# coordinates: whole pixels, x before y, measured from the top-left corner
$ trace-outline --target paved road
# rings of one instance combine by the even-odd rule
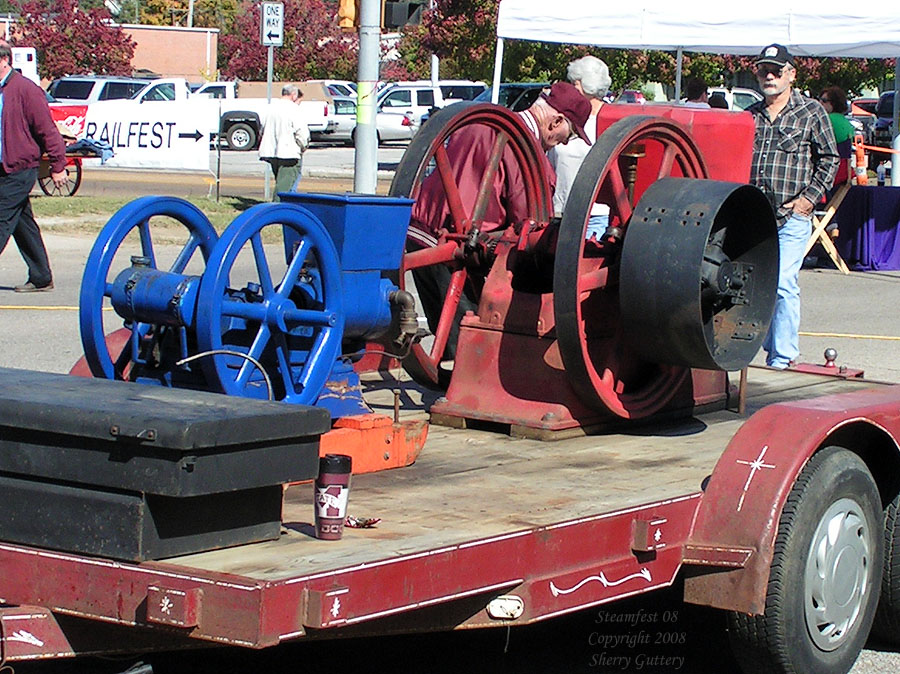
[[[716,674],[737,669],[729,654],[721,613],[680,604],[674,591],[581,613],[508,633],[502,630],[443,635],[361,640],[330,645],[301,644],[263,652],[229,651],[150,658],[159,674],[269,670],[277,674],[293,672],[299,667],[329,670],[336,673],[389,669],[398,673],[413,672],[494,673],[498,671],[519,671],[523,674],[609,672],[685,672],[689,674]],[[804,301],[803,332],[801,343],[804,360],[819,361],[826,345],[839,350],[839,364],[864,368],[869,377],[900,382],[897,341],[900,336],[900,272],[843,275],[831,270],[805,270],[800,274]],[[12,286],[24,280],[24,265],[12,249],[0,257],[0,315],[3,319],[0,365],[65,373],[81,354],[76,307],[84,262],[92,240],[86,236],[62,236],[49,232],[46,238],[56,276],[57,291],[23,296],[11,292]],[[669,609],[671,621],[651,624],[652,636],[665,633],[677,643],[644,647],[640,633],[626,626],[606,629],[613,618],[640,610],[658,614]],[[896,674],[900,669],[900,652],[872,642],[853,669],[853,674]],[[121,672],[132,662],[89,661],[48,665],[16,664],[16,672]],[[252,170],[252,157],[227,158],[237,165],[228,174]],[[134,186],[159,185],[159,179],[141,175],[129,182],[136,195],[142,192]],[[597,640],[607,634],[624,635],[618,647],[602,648]],[[332,163],[338,155],[322,152],[322,161]],[[93,179],[92,170],[85,181],[86,189]]]

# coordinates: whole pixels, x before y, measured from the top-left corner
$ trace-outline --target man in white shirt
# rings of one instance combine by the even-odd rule
[[[708,101],[708,90],[706,82],[702,79],[698,78],[691,78],[686,83],[686,100],[683,106],[693,108],[708,109],[711,107]]]
[[[596,117],[604,102],[603,98],[607,94],[611,81],[607,65],[600,59],[590,54],[569,63],[567,70],[567,78],[590,103],[590,115],[584,127],[591,144],[596,140],[597,128]],[[556,173],[556,186],[553,199],[555,217],[561,217],[573,182],[590,148],[590,144],[579,138],[574,138],[566,144],[557,145],[548,152],[548,157]],[[593,237],[599,240],[608,226],[609,208],[607,204],[597,203],[592,206],[588,225],[585,234],[587,240]]]
[[[288,84],[283,87],[281,98],[271,102],[267,112],[259,148],[260,159],[270,164],[275,178],[275,201],[280,200],[277,193],[295,191],[301,175],[302,163],[302,156],[311,141],[306,119],[300,106],[300,100],[303,94],[295,84]]]

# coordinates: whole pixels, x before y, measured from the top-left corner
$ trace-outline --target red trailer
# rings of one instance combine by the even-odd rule
[[[85,652],[135,652],[166,649],[194,641],[259,649],[294,640],[392,632],[524,625],[669,586],[682,574],[686,601],[726,609],[745,654],[766,645],[754,640],[759,621],[774,619],[776,647],[788,649],[812,671],[847,671],[862,647],[875,614],[884,551],[882,510],[891,513],[884,539],[894,542],[900,429],[900,388],[849,378],[751,368],[746,396],[748,417],[727,409],[610,434],[575,437],[551,443],[476,430],[432,427],[427,448],[412,467],[353,477],[350,513],[382,519],[376,528],[346,529],[342,541],[319,541],[312,536],[312,486],[300,483],[285,490],[281,533],[275,540],[137,564],[0,542],[0,643],[4,662],[77,656]],[[882,598],[881,625],[894,625],[897,608],[889,591]],[[122,625],[115,642],[86,639],[93,631],[105,635],[102,623]],[[886,580],[892,578],[893,555],[887,556]]]
[[[88,259],[81,295],[84,352],[94,375],[144,384],[0,371],[0,539],[0,645],[8,662],[112,650],[99,625],[117,625],[116,651],[158,650],[198,643],[264,648],[287,642],[357,635],[525,625],[683,583],[685,601],[726,610],[737,657],[746,671],[846,673],[873,627],[895,635],[899,616],[895,525],[900,481],[900,387],[869,383],[840,368],[756,369],[737,387],[727,376],[751,362],[767,331],[774,303],[778,248],[774,212],[760,191],[748,185],[754,123],[748,114],[663,107],[605,106],[596,120],[599,134],[576,176],[561,220],[552,220],[550,183],[538,141],[520,116],[490,104],[464,103],[438,111],[415,137],[396,171],[389,200],[299,194],[248,210],[219,237],[196,208],[169,198],[140,198],[111,218]],[[280,484],[316,477],[320,437],[341,410],[320,405],[326,399],[397,411],[386,425],[367,425],[385,465],[394,465],[406,421],[432,413],[427,445],[413,466],[353,477],[350,515],[381,519],[375,528],[348,529],[339,542],[313,537],[313,486]],[[385,334],[405,347],[404,367],[426,390],[382,373],[365,396],[348,357]],[[440,264],[450,279],[431,342],[419,341],[412,294],[394,284]],[[505,226],[485,247],[487,204],[498,176],[519,176],[528,216]],[[442,223],[429,246],[403,252],[409,209],[389,244],[383,209],[435,204]],[[185,225],[191,235],[168,272],[160,262],[148,222],[169,215]],[[488,155],[479,180],[461,180],[451,161],[468,150],[475,125]],[[259,231],[284,226],[285,275],[275,274]],[[477,309],[462,316],[453,366],[445,359],[462,294],[480,289]],[[102,307],[108,299],[129,330],[125,345],[105,339]],[[238,254],[250,245],[259,278],[239,289]],[[602,236],[586,235],[592,208],[607,205],[609,222]],[[184,273],[192,254],[200,250],[206,267],[200,276]],[[120,271],[112,261],[121,246],[132,265]],[[130,231],[141,230],[136,251],[127,250]],[[341,451],[343,439],[330,436],[328,451]]]

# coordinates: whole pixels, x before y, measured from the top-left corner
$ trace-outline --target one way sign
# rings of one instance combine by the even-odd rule
[[[279,47],[283,45],[284,30],[284,5],[280,2],[265,2],[261,4],[262,17],[261,24],[261,42],[262,46]]]

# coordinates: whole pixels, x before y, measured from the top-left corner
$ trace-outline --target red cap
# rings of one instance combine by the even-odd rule
[[[576,89],[571,83],[559,81],[552,85],[549,94],[541,94],[550,106],[569,120],[578,136],[590,146],[591,142],[585,131],[584,126],[590,117],[591,105],[587,98]]]

